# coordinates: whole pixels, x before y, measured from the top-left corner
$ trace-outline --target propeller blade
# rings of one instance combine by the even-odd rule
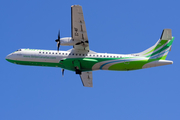
[[[58,35],[58,39],[55,40],[56,43],[57,41],[57,51],[59,51],[60,45],[61,44],[60,37],[60,31],[59,29]]]
[[[59,29],[58,36],[58,40],[60,40],[60,31]]]
[[[58,41],[57,44],[57,49],[59,52],[60,45],[60,41]]]
[[[64,76],[64,69],[62,69],[62,76]]]

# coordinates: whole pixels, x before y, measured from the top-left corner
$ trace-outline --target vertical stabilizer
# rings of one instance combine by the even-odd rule
[[[149,57],[151,59],[158,59],[165,60],[167,55],[171,48],[172,44],[174,40],[174,37],[172,37],[172,30],[170,29],[164,29],[159,40],[158,41],[155,45],[140,53],[139,54],[140,56]]]
[[[164,29],[161,35],[160,40],[171,40],[172,38],[172,30],[170,29]]]

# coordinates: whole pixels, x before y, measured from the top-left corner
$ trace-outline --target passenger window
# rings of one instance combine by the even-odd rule
[[[51,52],[48,53],[51,54]]]
[[[64,53],[61,54],[64,55]]]
[[[83,55],[84,57],[84,54]]]
[[[45,53],[48,54],[48,52]]]
[[[71,55],[71,54],[72,53],[68,54]]]
[[[98,58],[98,55],[97,56]]]
[[[77,53],[76,56],[78,55]]]
[[[67,56],[67,53],[66,54]]]
[[[106,57],[105,54],[104,57]]]
[[[61,54],[60,52],[59,55]]]
[[[111,58],[113,57],[111,56],[110,56]]]
[[[74,54],[75,53],[71,54],[74,55]]]
[[[40,51],[39,53],[41,53]]]
[[[54,53],[55,52],[51,53],[54,54]]]
[[[57,54],[57,53],[56,52],[56,54]]]
[[[102,55],[99,56],[102,57]]]
[[[109,57],[108,55],[107,57]]]
[[[44,52],[43,53],[44,55]]]
[[[81,56],[81,54],[78,55]]]

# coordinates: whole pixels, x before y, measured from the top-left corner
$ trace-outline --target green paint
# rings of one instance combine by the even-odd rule
[[[142,55],[146,55],[156,50],[165,44],[167,41],[161,40],[157,46],[156,46],[150,51]]]
[[[78,60],[76,60],[72,61],[72,62],[75,68],[76,66],[77,68],[77,69],[81,70],[81,66],[80,63],[82,63]]]
[[[143,65],[144,65],[150,62],[157,60],[158,59],[150,59],[146,60],[142,60],[134,61],[129,61],[127,65],[125,62],[115,64],[111,66],[110,66],[108,70],[124,71],[134,70],[141,69],[142,69]]]
[[[171,46],[174,40],[174,36],[171,41],[166,45],[159,50],[155,52],[148,56],[145,57],[150,57],[155,55],[166,49]]]
[[[92,66],[97,63],[98,63],[98,60],[97,60],[93,58],[66,58],[68,59],[61,60],[60,63],[60,67],[62,67],[62,68],[70,70],[75,71],[75,68],[73,67],[78,66],[81,70],[82,71],[92,71]]]
[[[159,59],[164,60],[165,60],[167,56],[166,54],[165,56],[163,56]]]

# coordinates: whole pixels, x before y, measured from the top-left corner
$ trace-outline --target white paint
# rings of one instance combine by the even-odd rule
[[[161,60],[157,61],[154,61],[146,64],[141,68],[147,68],[160,66],[165,65],[173,64],[173,61],[167,60]]]

